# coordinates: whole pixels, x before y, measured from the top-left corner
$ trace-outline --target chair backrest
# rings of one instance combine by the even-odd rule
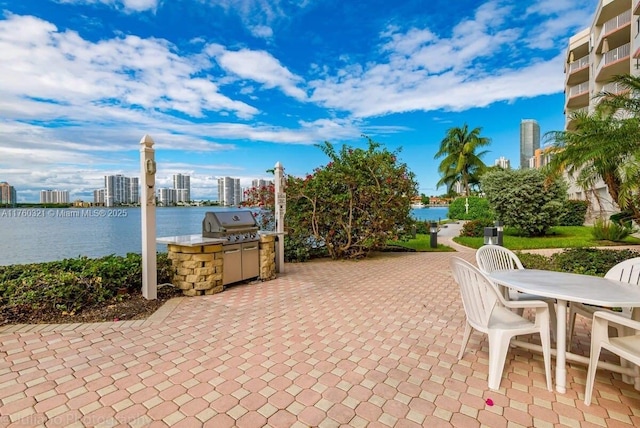
[[[469,323],[475,328],[480,331],[486,332],[491,314],[495,305],[501,300],[497,290],[491,280],[473,265],[458,257],[452,257],[450,264],[454,278],[459,286],[464,309]]]
[[[476,251],[476,260],[479,267],[482,272],[489,273],[500,270],[505,270],[524,269],[523,265],[515,253],[504,247],[496,245],[484,245]]]
[[[640,257],[637,257],[623,261],[614,266],[605,274],[605,278],[640,286]]]
[[[629,259],[615,265],[605,274],[605,278],[627,283],[634,285],[640,285],[640,257]],[[630,317],[633,308],[629,307],[626,307],[621,309],[623,313]]]

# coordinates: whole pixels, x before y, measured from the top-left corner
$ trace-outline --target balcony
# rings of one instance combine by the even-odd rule
[[[566,105],[567,109],[574,109],[583,107],[588,106],[589,102],[589,82],[583,82],[581,84],[569,87],[567,95],[567,101]]]
[[[605,92],[614,94],[618,94],[628,90],[629,89],[625,87],[619,83],[615,82],[605,84],[602,88],[602,92]]]
[[[629,73],[630,69],[630,65],[629,61],[630,57],[630,42],[609,51],[603,54],[596,71],[596,81],[610,80],[614,75]]]
[[[627,10],[621,14],[605,22],[603,26],[603,34],[606,35],[611,33],[624,26],[628,25],[631,21],[631,10]]]
[[[589,80],[589,54],[579,59],[572,62],[568,64],[567,80],[566,84],[569,86],[577,84]]]

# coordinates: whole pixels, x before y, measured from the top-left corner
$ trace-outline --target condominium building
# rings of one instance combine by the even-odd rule
[[[176,202],[187,203],[191,201],[190,192],[190,176],[181,174],[173,174],[173,187],[176,191]]]
[[[598,100],[596,96],[603,91],[618,93],[623,89],[610,81],[614,76],[624,74],[639,75],[640,71],[640,0],[601,0],[595,12],[591,26],[579,32],[569,39],[566,55],[565,74],[565,129],[573,129],[572,115],[576,112],[592,112]],[[600,215],[606,216],[619,210],[609,195],[605,184],[601,181],[589,189],[585,190],[578,187],[571,179],[569,193],[571,198],[591,200],[592,217]]]
[[[139,177],[126,177],[119,174],[117,175],[113,175],[105,176],[104,199],[104,205],[110,207],[125,204],[139,204]],[[96,195],[94,193],[94,201]]]
[[[177,200],[177,194],[176,189],[172,188],[159,188],[158,191],[158,206],[172,206],[176,204]]]
[[[94,205],[99,206],[104,206],[105,204],[105,189],[97,189],[93,191],[94,199]]]
[[[520,126],[520,168],[529,168],[529,159],[533,157],[536,150],[540,148],[540,128],[538,122],[532,119],[522,119]]]
[[[15,206],[17,202],[17,196],[15,188],[6,182],[0,182],[0,205],[4,207],[10,206],[11,207]]]
[[[534,156],[529,159],[529,168],[535,169],[539,169],[545,166],[550,162],[552,155],[551,151],[552,147],[548,147],[540,148],[535,150]]]
[[[242,187],[240,185],[240,179],[236,178],[226,177],[218,178],[218,200],[220,205],[229,206],[239,205],[242,201],[243,191]]]
[[[252,179],[252,184],[251,186],[256,188],[265,187],[273,184],[273,181],[261,179],[254,179],[253,181]]]
[[[504,157],[500,157],[500,158],[495,160],[494,166],[498,166],[503,169],[510,169],[510,160]]]
[[[70,200],[69,195],[69,191],[63,190],[40,190],[40,204],[47,203],[69,203]]]

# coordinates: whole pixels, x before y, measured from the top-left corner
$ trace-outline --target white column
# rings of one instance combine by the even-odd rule
[[[140,196],[141,207],[142,251],[142,293],[145,298],[149,300],[155,300],[157,297],[157,264],[156,243],[155,180],[156,166],[153,146],[154,142],[150,135],[145,135],[140,142],[141,191]]]
[[[275,219],[276,233],[278,233],[276,267],[277,273],[284,272],[284,219],[286,211],[286,199],[284,175],[284,169],[280,162],[277,162],[275,166]]]

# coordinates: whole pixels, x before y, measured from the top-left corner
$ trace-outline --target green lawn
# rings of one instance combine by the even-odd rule
[[[514,230],[506,227],[504,238],[504,246],[512,250],[559,248],[596,247],[623,245],[640,245],[640,239],[633,237],[627,237],[623,242],[601,241],[594,239],[591,232],[592,227],[586,226],[557,226],[552,228],[550,233],[543,237],[525,237],[517,236]],[[478,248],[483,245],[484,238],[464,237],[455,237],[454,241],[460,244],[473,248]]]
[[[417,234],[415,239],[412,239],[408,241],[390,241],[389,244],[391,246],[398,246],[406,248],[412,249],[419,252],[451,252],[456,250],[446,245],[438,244],[437,248],[430,248],[430,234]]]

